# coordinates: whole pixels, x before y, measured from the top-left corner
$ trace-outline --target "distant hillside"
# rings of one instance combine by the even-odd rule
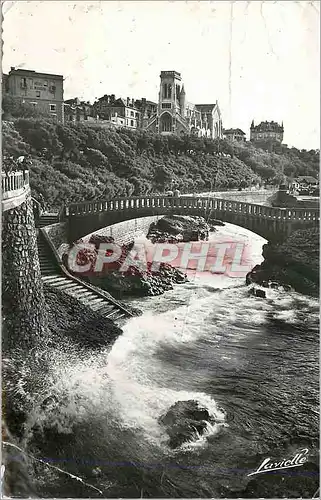
[[[284,180],[284,176],[293,177],[300,175],[309,175],[316,176],[319,170],[319,154],[313,150],[308,152],[283,147],[279,153],[268,153],[256,148],[251,143],[235,143],[231,144],[224,140],[215,140],[190,137],[180,138],[174,135],[162,136],[139,130],[135,131],[124,129],[110,130],[78,124],[63,125],[50,122],[42,118],[20,118],[10,122],[3,122],[3,143],[4,169],[10,168],[10,156],[16,158],[21,155],[26,155],[31,161],[31,187],[36,198],[42,195],[48,204],[53,207],[59,207],[64,203],[117,196],[161,193],[176,186],[183,192],[196,192],[207,191],[214,187],[218,189],[235,188],[267,183],[276,185]]]

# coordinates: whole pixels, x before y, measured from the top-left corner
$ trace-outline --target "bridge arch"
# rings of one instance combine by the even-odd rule
[[[200,197],[181,197],[177,198],[162,196],[147,196],[143,197],[121,198],[109,200],[103,200],[74,204],[67,206],[68,234],[69,242],[72,243],[87,234],[123,221],[151,216],[157,216],[169,214],[202,216],[206,219],[217,219],[234,224],[249,230],[270,241],[280,241],[294,230],[301,227],[306,227],[317,225],[319,220],[319,212],[315,209],[286,209],[269,207],[249,203],[220,199]]]
[[[88,242],[93,233],[109,237],[113,237],[116,243],[120,245],[125,245],[133,241],[139,235],[147,235],[150,225],[157,222],[161,218],[166,216],[166,214],[161,215],[145,216],[126,220],[98,229],[97,229],[90,233],[82,236],[82,241]],[[236,228],[242,228],[249,230],[243,226],[234,224]],[[253,231],[252,230],[253,236],[262,236]],[[177,213],[172,215],[178,215]]]

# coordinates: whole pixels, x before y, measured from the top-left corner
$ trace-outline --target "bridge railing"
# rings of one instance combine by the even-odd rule
[[[138,196],[140,197],[120,198],[116,198],[109,200],[99,200],[72,204],[66,207],[66,215],[87,215],[104,212],[125,211],[136,211],[149,209],[166,209],[170,208],[187,209],[202,209],[207,211],[220,212],[224,213],[228,212],[255,217],[256,218],[294,220],[319,220],[319,210],[306,208],[278,208],[238,201],[233,201],[219,198],[207,197],[181,197],[151,196]]]
[[[2,182],[2,199],[4,200],[12,198],[18,196],[23,193],[26,188],[29,187],[29,170],[24,171],[6,172],[1,172]]]

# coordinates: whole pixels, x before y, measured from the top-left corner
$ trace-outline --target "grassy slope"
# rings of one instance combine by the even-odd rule
[[[42,119],[21,118],[12,122],[3,122],[3,152],[6,157],[11,156],[27,155],[31,160],[31,186],[36,199],[41,194],[49,205],[59,207],[62,203],[86,200],[100,197],[109,198],[114,196],[147,194],[161,192],[176,186],[183,192],[199,192],[209,190],[214,184],[218,188],[233,188],[267,182],[277,184],[283,180],[283,172],[287,175],[317,175],[319,156],[313,151],[307,152],[284,148],[280,154],[268,153],[253,147],[250,143],[232,145],[225,141],[217,141],[187,137],[182,139],[175,136],[161,136],[142,131],[92,129],[85,125],[57,125]],[[6,160],[3,166],[10,165],[10,160]]]

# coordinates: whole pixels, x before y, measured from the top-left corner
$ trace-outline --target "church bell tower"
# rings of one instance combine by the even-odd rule
[[[158,111],[159,121],[159,133],[175,133],[177,124],[176,123],[177,114],[180,114],[181,110],[181,74],[175,71],[162,71],[160,75],[160,82],[159,105]]]

